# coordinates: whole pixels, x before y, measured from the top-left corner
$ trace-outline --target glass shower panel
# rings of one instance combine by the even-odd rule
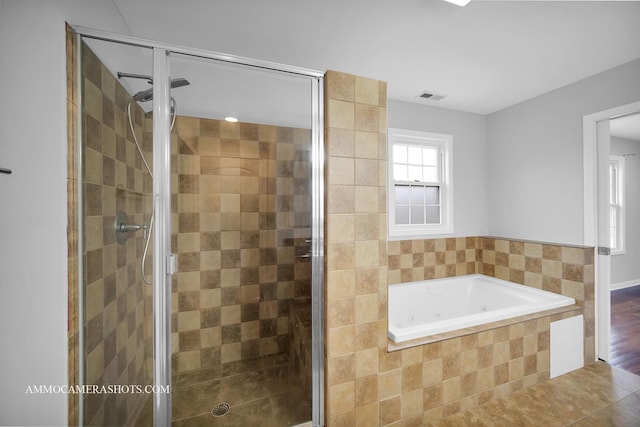
[[[177,254],[178,268],[172,283],[172,417],[175,425],[199,424],[214,425],[289,426],[311,420],[311,141],[311,82],[309,78],[179,54],[170,54],[171,78],[186,78],[192,85],[171,93],[177,115],[172,135],[172,252]]]
[[[79,151],[82,205],[80,223],[83,267],[79,296],[83,333],[80,348],[81,385],[94,386],[97,391],[83,394],[80,425],[152,425],[151,404],[153,397],[146,387],[152,383],[151,287],[144,283],[151,280],[151,254],[146,255],[147,262],[143,265],[151,215],[152,178],[143,157],[151,164],[151,119],[148,114],[150,105],[132,99],[133,94],[151,87],[148,81],[134,76],[151,74],[151,52],[142,48],[95,40],[80,41],[79,69],[81,142]],[[119,78],[118,72],[134,75]]]

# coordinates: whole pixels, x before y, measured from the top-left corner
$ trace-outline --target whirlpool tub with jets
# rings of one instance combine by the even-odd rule
[[[474,274],[441,279],[436,279],[389,285],[389,326],[388,335],[394,342],[398,343],[516,317],[575,304],[575,300],[569,297],[479,274]]]

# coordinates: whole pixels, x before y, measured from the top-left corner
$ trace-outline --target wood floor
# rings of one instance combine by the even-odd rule
[[[636,286],[629,288],[613,291],[611,295],[611,365],[616,366],[640,376],[640,286]]]

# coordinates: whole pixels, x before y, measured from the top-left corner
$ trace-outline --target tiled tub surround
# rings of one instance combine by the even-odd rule
[[[595,310],[594,289],[595,279],[594,248],[561,245],[504,239],[491,237],[482,237],[479,241],[481,249],[479,254],[482,268],[480,273],[571,297],[582,307],[584,318],[584,361],[585,365],[595,361]]]
[[[148,219],[151,182],[134,147],[127,123],[126,106],[129,95],[86,45],[82,45],[81,84],[82,98],[76,101],[75,80],[75,39],[69,35],[68,42],[70,136],[69,141],[69,246],[70,296],[69,300],[70,360],[70,384],[77,384],[78,373],[77,358],[80,351],[85,353],[85,383],[98,385],[115,384],[151,384],[151,359],[150,336],[145,333],[145,298],[148,292],[140,277],[140,262],[143,244],[141,233],[122,245],[116,244],[113,231],[116,211],[125,211],[133,222],[141,223]],[[85,419],[79,422],[84,425],[121,425],[134,422],[146,396],[133,394],[91,394],[85,396]],[[74,275],[77,271],[76,239],[77,185],[83,184],[84,272],[84,319],[85,349],[78,348],[77,331],[77,282]],[[140,108],[134,108],[134,124],[138,139],[142,137],[143,113]],[[76,141],[73,127],[76,111],[81,108],[82,141]],[[77,402],[70,402],[70,424],[77,423]],[[79,171],[76,155],[78,142],[83,144],[82,156],[83,170]]]
[[[435,278],[442,278],[468,274],[479,273],[520,284],[560,294],[574,298],[583,311],[584,317],[585,349],[584,362],[588,364],[595,360],[594,279],[594,248],[559,245],[491,237],[467,237],[463,238],[432,239],[408,241],[388,241],[389,253],[389,284],[402,283]]]
[[[549,378],[549,322],[585,312],[585,360],[590,364],[594,359],[593,320],[593,249],[561,246],[486,237],[476,237],[386,242],[386,86],[383,82],[330,71],[325,76],[325,141],[327,152],[326,200],[326,274],[325,278],[326,344],[325,361],[326,419],[328,426],[384,426],[388,425],[421,426],[516,391]],[[481,273],[565,294],[578,300],[579,308],[570,312],[550,315],[442,341],[389,352],[387,334],[387,288],[390,284],[471,273]]]
[[[199,369],[208,369],[212,375],[220,374],[223,369],[260,357],[289,352],[289,307],[294,301],[311,300],[310,265],[307,258],[298,258],[309,250],[310,228],[310,130],[194,118],[179,116],[172,133],[173,195],[173,224],[172,249],[178,256],[178,273],[173,277],[172,315],[173,375]]]
[[[422,392],[423,404],[422,422],[426,424],[436,419],[463,411],[496,398],[508,395],[527,386],[539,383],[549,378],[549,326],[551,322],[583,314],[585,319],[585,365],[595,361],[593,333],[593,248],[581,248],[487,237],[470,237],[413,241],[389,242],[389,283],[455,276],[472,272],[474,265],[480,273],[576,298],[576,306],[563,308],[487,325],[493,329],[473,328],[454,334],[432,337],[439,341],[425,345],[423,339],[412,342],[415,347],[397,351],[403,363],[399,369],[403,373],[407,372],[404,362],[407,350],[415,351],[416,362],[420,366],[418,354],[422,350],[423,384]],[[403,376],[400,397],[400,419],[406,421],[402,408],[406,406]],[[390,342],[388,350],[407,348]],[[416,414],[415,422],[420,425]],[[438,356],[430,356],[434,351]]]

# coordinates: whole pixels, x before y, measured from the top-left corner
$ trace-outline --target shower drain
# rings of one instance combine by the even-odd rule
[[[229,412],[230,408],[229,404],[225,402],[226,403],[220,403],[215,405],[211,411],[211,414],[215,417],[220,417],[225,415]]]

